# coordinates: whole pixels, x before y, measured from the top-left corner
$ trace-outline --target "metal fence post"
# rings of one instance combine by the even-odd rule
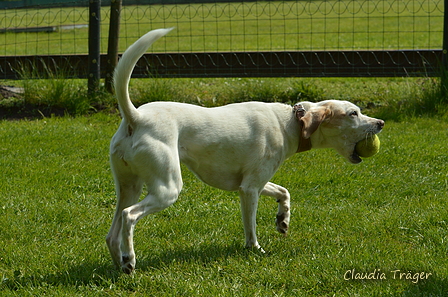
[[[100,74],[100,25],[101,17],[100,19],[101,0],[89,0],[89,35],[88,39],[89,49],[89,67],[88,88],[88,92],[90,96],[91,96],[98,92],[99,88]]]
[[[113,73],[118,61],[118,44],[119,40],[120,20],[120,15],[122,4],[122,0],[112,0],[110,8],[110,20],[109,29],[108,46],[107,63],[106,68],[105,87],[108,92],[112,94],[114,93],[113,84]]]

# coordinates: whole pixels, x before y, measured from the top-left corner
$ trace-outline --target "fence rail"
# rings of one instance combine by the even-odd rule
[[[170,77],[299,77],[365,77],[440,76],[442,57],[442,50],[425,50],[419,51],[409,50],[407,51],[320,51],[280,52],[230,52],[188,53],[165,53],[145,54],[135,67],[133,74],[133,78],[146,78],[152,75],[163,78]],[[78,78],[88,78],[88,55],[55,55],[51,56],[3,57],[0,61],[0,69],[6,79],[20,79],[17,69],[24,69],[26,73],[39,73],[41,78],[45,78],[45,72],[60,73],[67,77]],[[101,55],[101,77],[105,79],[107,60],[106,55]]]
[[[150,70],[160,77],[257,77],[280,76],[288,77],[343,76],[439,76],[444,54],[442,49],[445,1],[439,0],[336,0],[332,1],[316,0],[307,1],[227,2],[218,1],[211,3],[151,5],[124,6],[121,10],[121,34],[119,46],[121,52],[140,36],[150,29],[175,26],[176,30],[155,45],[136,67],[133,77],[148,77]],[[0,52],[0,79],[18,79],[25,64],[36,73],[50,69],[81,78],[88,77],[87,65],[88,29],[74,26],[71,30],[56,30],[52,33],[23,33],[11,32],[12,29],[85,25],[89,18],[87,7],[69,8],[49,8],[0,11],[0,44],[5,43]],[[110,12],[106,6],[101,9],[101,77],[105,78],[107,61],[104,54],[106,50]]]

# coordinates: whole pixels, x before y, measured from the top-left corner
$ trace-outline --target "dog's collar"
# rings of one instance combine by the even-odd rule
[[[302,104],[298,103],[294,105],[293,110],[294,113],[299,123],[300,128],[299,135],[299,142],[298,146],[297,153],[306,151],[311,150],[312,146],[310,137],[309,139],[308,137],[307,139],[303,137],[303,130],[304,124],[302,118],[305,115],[306,111],[302,105]]]

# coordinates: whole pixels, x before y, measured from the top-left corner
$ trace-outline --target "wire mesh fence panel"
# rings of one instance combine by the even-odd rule
[[[88,35],[88,7],[68,7],[66,8],[36,8],[14,9],[5,9],[0,12],[0,30],[3,32],[0,35],[0,55],[6,56],[35,55],[70,54],[76,54],[87,53]]]
[[[257,51],[298,50],[364,50],[387,49],[428,49],[441,48],[443,28],[443,2],[438,0],[432,1],[307,1],[222,3],[127,7],[123,9],[123,25],[129,38],[135,38],[151,28],[175,26],[174,41],[166,42],[167,46],[159,45],[153,51]],[[134,22],[137,17],[140,21]]]
[[[199,53],[295,52],[319,53],[324,52],[383,51],[431,51],[431,57],[423,59],[439,59],[443,38],[443,24],[444,0],[386,0],[294,1],[185,3],[167,4],[152,4],[141,0],[139,5],[128,5],[124,1],[121,13],[121,23],[119,51],[122,52],[139,37],[151,29],[166,27],[177,27],[174,31],[154,45],[149,53]],[[86,2],[84,7],[50,7],[40,6],[32,8],[12,9],[0,10],[0,56],[86,55],[88,50],[88,10]],[[106,53],[110,10],[108,6],[103,6],[101,12],[101,52]],[[414,63],[425,64],[420,55],[420,61],[410,61]],[[298,63],[291,63],[292,67],[296,67]],[[310,66],[306,63],[302,67]]]

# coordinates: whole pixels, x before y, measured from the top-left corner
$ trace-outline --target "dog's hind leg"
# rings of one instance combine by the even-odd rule
[[[162,210],[173,204],[177,199],[182,187],[182,181],[179,162],[176,164],[164,164],[159,167],[159,171],[149,178],[147,183],[148,193],[144,199],[138,203],[124,209],[122,213],[121,244],[121,265],[123,272],[130,274],[135,268],[136,261],[133,243],[133,235],[135,226],[138,221],[145,216]]]
[[[117,160],[112,160],[112,170],[114,174],[115,183],[116,187],[117,201],[116,209],[112,224],[106,239],[107,245],[114,263],[119,268],[121,264],[121,252],[120,248],[121,240],[122,216],[122,210],[138,202],[142,189],[142,181],[136,176],[125,170],[118,170],[117,166],[124,165],[116,162],[124,162],[119,159]]]
[[[278,232],[286,235],[287,231],[289,227],[290,215],[290,195],[287,189],[273,183],[268,182],[265,186],[261,193],[261,195],[269,196],[275,198],[278,203],[278,212],[276,218],[276,224]]]

